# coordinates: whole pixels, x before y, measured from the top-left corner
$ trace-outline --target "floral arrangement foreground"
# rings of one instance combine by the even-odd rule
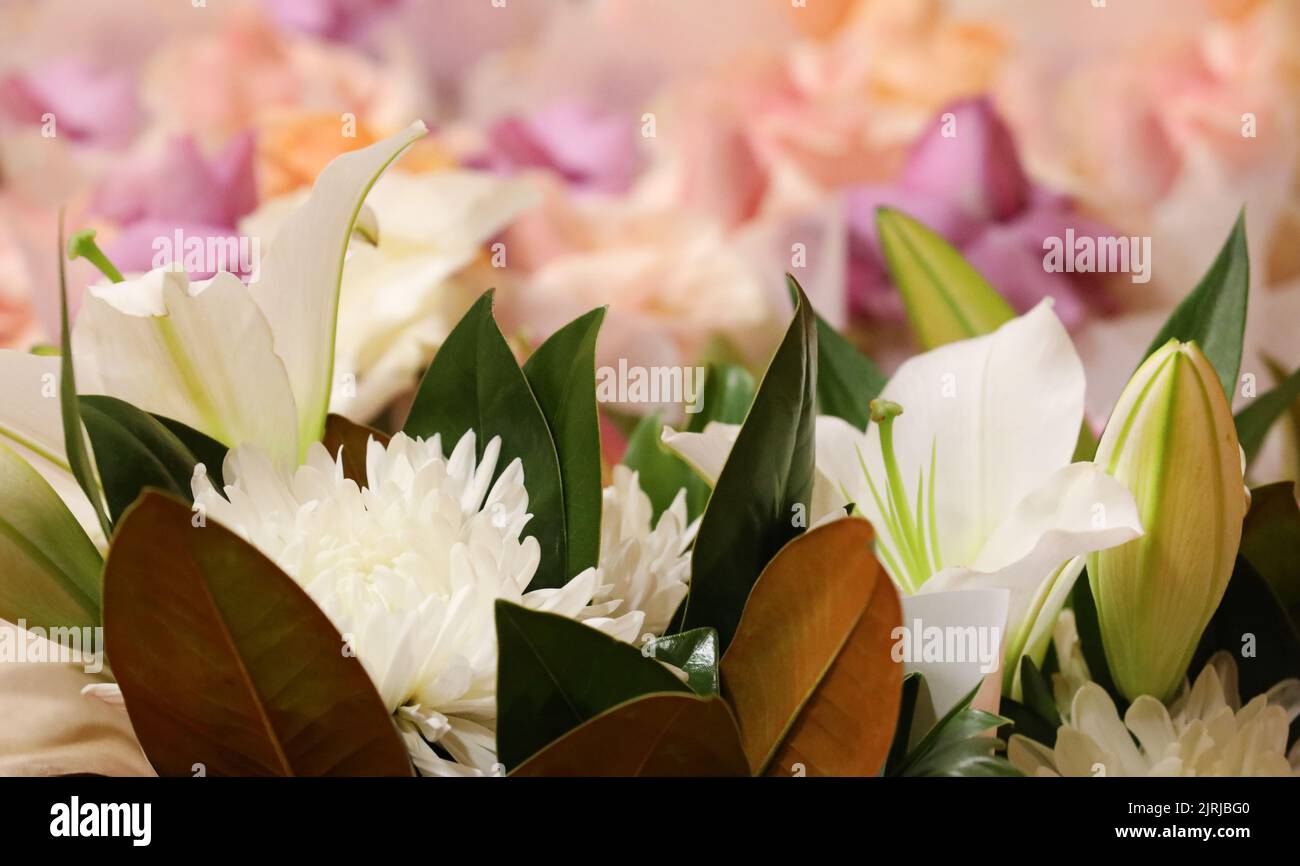
[[[372,185],[425,131],[419,125],[335,160],[278,229],[259,274],[248,282],[224,272],[197,282],[172,269],[123,276],[83,232],[68,247],[103,271],[72,323],[64,299],[62,344],[55,354],[0,353],[11,395],[0,408],[0,617],[65,645],[82,629],[103,628],[107,663],[80,700],[108,704],[144,757],[137,770],[165,775],[1209,775],[1296,774],[1300,756],[1290,729],[1300,712],[1300,644],[1295,623],[1300,517],[1290,484],[1245,488],[1246,461],[1295,397],[1295,375],[1233,417],[1248,287],[1244,220],[1239,220],[1214,265],[1155,337],[1097,440],[1084,419],[1084,368],[1050,300],[1019,316],[953,248],[918,221],[887,207],[875,212],[880,246],[923,350],[888,378],[818,316],[792,276],[793,318],[760,380],[727,361],[709,364],[699,409],[679,431],[653,415],[629,421],[628,450],[618,466],[603,462],[594,359],[603,308],[563,326],[520,361],[494,321],[489,291],[441,341],[399,429],[389,434],[337,414],[336,340],[344,262],[382,247],[386,222],[365,204]],[[87,765],[34,750],[5,760],[9,772],[83,772]]]

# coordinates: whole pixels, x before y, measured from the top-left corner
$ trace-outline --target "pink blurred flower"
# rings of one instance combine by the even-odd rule
[[[636,128],[626,114],[606,111],[575,101],[562,101],[531,113],[511,115],[491,125],[487,131],[485,148],[469,160],[471,166],[509,173],[530,169],[550,170],[575,188],[620,193],[627,189],[638,166]]]
[[[377,22],[400,7],[404,0],[262,0],[262,5],[277,24],[283,28],[327,40],[352,43],[360,43]]]
[[[877,236],[875,221],[877,207],[889,206],[909,214],[945,236],[1019,310],[1028,310],[1044,297],[1055,297],[1057,314],[1069,326],[1079,325],[1092,309],[1108,309],[1109,303],[1096,276],[1045,272],[1042,245],[1047,237],[1063,237],[1067,229],[1094,237],[1111,232],[1078,212],[1069,198],[1035,187],[1023,171],[1010,131],[985,97],[949,105],[914,145],[896,182],[858,187],[846,193],[850,246],[850,310],[874,319],[899,320],[902,316],[902,302],[890,283]]]
[[[12,74],[0,81],[0,112],[12,121],[23,124],[40,125],[49,117],[53,117],[56,135],[65,135],[73,141],[99,147],[114,148],[127,144],[141,123],[141,108],[136,94],[134,78],[128,73],[104,69],[74,59],[56,61],[29,71]]]
[[[219,152],[208,158],[191,136],[178,136],[168,141],[160,155],[137,158],[120,170],[107,175],[96,192],[92,204],[92,214],[111,220],[121,229],[105,251],[122,271],[144,271],[154,267],[154,244],[158,238],[171,238],[178,229],[188,238],[233,237],[239,219],[252,211],[258,201],[254,172],[254,137],[250,130],[235,137]],[[199,279],[211,274],[195,273]]]

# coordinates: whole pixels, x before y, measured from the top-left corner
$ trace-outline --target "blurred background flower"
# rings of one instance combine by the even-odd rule
[[[368,415],[403,388],[477,290],[498,287],[498,316],[522,346],[534,345],[578,311],[608,303],[599,362],[678,366],[719,351],[757,365],[777,340],[789,302],[781,276],[795,273],[821,312],[889,370],[913,350],[875,237],[874,209],[882,203],[909,212],[947,236],[1021,312],[1052,296],[1088,367],[1088,416],[1105,418],[1158,323],[1205,269],[1242,205],[1247,207],[1254,282],[1244,370],[1271,384],[1266,356],[1288,370],[1300,363],[1294,328],[1300,309],[1300,82],[1300,6],[1286,0],[1152,0],[1142,4],[957,0],[718,0],[519,0],[438,4],[408,0],[135,0],[89,5],[71,0],[6,0],[0,14],[0,344],[23,347],[53,338],[55,213],[66,206],[72,225],[92,224],[121,268],[148,267],[157,239],[176,231],[202,239],[235,235],[310,182],[329,160],[423,118],[434,132],[401,166],[431,190],[453,188],[430,179],[445,171],[497,177],[529,187],[532,206],[465,215],[466,198],[431,193],[397,219],[471,220],[474,249],[454,279],[430,279],[387,299],[382,284],[393,257],[362,252],[349,260],[349,284],[369,286],[340,317],[341,344],[371,345],[396,307],[435,317],[385,386],[345,410]],[[1151,281],[1137,284],[1126,275],[1054,273],[1043,268],[1043,240],[1069,231],[1152,238]],[[77,261],[70,270],[73,303],[92,275]],[[1261,465],[1294,475],[1272,440]]]

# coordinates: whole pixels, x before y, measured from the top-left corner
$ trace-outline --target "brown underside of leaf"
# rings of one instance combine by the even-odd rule
[[[762,573],[747,603],[737,634],[721,663],[724,693],[738,716],[744,749],[754,773],[826,775],[875,775],[883,763],[892,738],[901,694],[902,666],[891,659],[892,631],[902,620],[897,592],[871,552],[872,530],[866,520],[844,519],[811,530],[785,546]]]
[[[735,721],[725,702],[718,698],[700,698],[689,694],[657,693],[641,697],[615,707],[566,734],[520,765],[511,775],[527,777],[665,777],[748,776],[748,765],[740,743]]]
[[[322,443],[332,457],[338,457],[339,448],[343,448],[343,468],[345,476],[361,486],[365,486],[367,477],[366,466],[367,445],[369,437],[374,437],[380,444],[387,446],[390,440],[388,435],[365,425],[358,424],[340,415],[328,414]]]

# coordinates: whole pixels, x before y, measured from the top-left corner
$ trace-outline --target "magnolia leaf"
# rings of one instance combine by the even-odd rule
[[[1273,388],[1261,395],[1248,406],[1236,414],[1235,421],[1239,442],[1245,453],[1248,461],[1253,461],[1262,446],[1269,429],[1286,412],[1294,407],[1300,399],[1300,368],[1298,368]]]
[[[872,555],[872,526],[862,519],[848,518],[822,525],[793,540],[778,553],[756,582],[734,640],[721,661],[723,688],[739,719],[743,746],[754,774],[878,775],[887,758],[899,714],[904,666],[892,658],[894,631],[902,623],[899,595]]]
[[[1230,402],[1234,393],[1242,355],[1249,283],[1249,264],[1244,209],[1239,215],[1227,239],[1208,270],[1197,285],[1172,313],[1160,330],[1143,356],[1144,360],[1171,339],[1196,342],[1215,369]]]
[[[723,700],[676,693],[649,694],[621,704],[580,725],[520,765],[511,776],[536,777],[747,777],[748,768],[732,712]]]
[[[602,501],[599,424],[594,387],[596,341],[606,310],[602,306],[576,319],[557,331],[541,344],[524,365],[523,370],[550,431],[558,458],[565,517],[567,556],[566,575],[575,575],[598,563]]]
[[[687,682],[696,693],[705,697],[720,694],[720,684],[718,641],[716,630],[709,628],[698,628],[692,630],[660,637],[649,643],[647,651],[651,657],[680,669],[687,674]]]
[[[327,417],[322,443],[331,456],[337,459],[341,450],[344,475],[362,487],[366,486],[367,479],[366,457],[370,438],[387,447],[391,437],[366,425],[359,424],[339,415],[331,413]]]
[[[237,535],[212,521],[195,528],[188,505],[153,491],[145,493],[123,516],[105,564],[103,609],[107,653],[140,744],[160,776],[190,776],[199,764],[207,775],[307,776],[330,775],[411,776],[412,771],[405,747],[367,672],[322,611],[288,575]]]
[[[657,692],[690,692],[668,668],[626,643],[614,639],[581,622],[562,616],[532,610],[498,599],[495,612],[498,645],[497,732],[498,756],[507,768],[514,768],[556,739],[612,707],[642,695]]]
[[[65,451],[71,472],[90,502],[98,522],[106,538],[112,535],[112,523],[106,511],[83,430],[76,389],[67,296],[63,216],[60,212],[58,266],[60,301],[61,356],[60,361],[60,404],[63,426]]]
[[[517,458],[522,461],[531,517],[527,531],[538,540],[542,556],[530,588],[562,587],[572,575],[567,572],[567,527],[559,458],[547,421],[524,375],[492,316],[493,292],[485,292],[447,337],[422,379],[402,430],[410,436],[427,437],[441,435],[444,451],[448,453],[467,431],[473,430],[480,459],[490,439],[499,435],[502,441],[497,467],[498,474]]]
[[[13,450],[0,443],[0,618],[15,623],[22,619],[27,627],[58,628],[97,627],[100,623],[100,585],[102,561],[98,551],[72,513],[45,479]]]
[[[1016,316],[1013,308],[944,238],[915,219],[891,208],[878,208],[876,221],[881,247],[893,282],[902,297],[911,328],[922,351],[988,333]]]
[[[195,467],[200,461],[170,430],[152,416],[124,401],[109,396],[81,396],[79,400],[81,416],[91,443],[99,476],[113,521],[118,521],[125,510],[147,488],[155,488],[192,503],[191,483]]]
[[[793,278],[788,278],[798,300],[794,317],[765,374],[704,512],[692,556],[692,579],[684,616],[684,628],[716,627],[724,652],[734,635],[749,593],[768,561],[807,524],[814,471],[814,441],[817,341],[814,314],[805,295]]]

